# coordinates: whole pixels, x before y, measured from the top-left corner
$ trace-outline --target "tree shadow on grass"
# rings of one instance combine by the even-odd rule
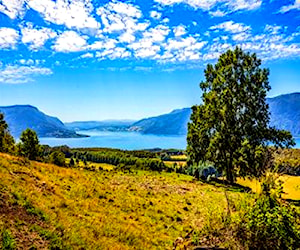
[[[298,207],[300,207],[300,200],[288,199],[283,199],[288,202],[289,202],[289,203],[294,205]]]
[[[219,179],[217,178],[213,178],[206,184],[214,185],[212,186],[218,187],[222,187],[226,189],[226,191],[239,192],[248,193],[252,193],[252,192],[251,188],[241,185],[237,183],[230,184],[228,181]]]

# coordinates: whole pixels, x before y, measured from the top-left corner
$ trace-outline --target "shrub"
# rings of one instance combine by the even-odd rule
[[[49,159],[50,163],[54,164],[58,166],[65,166],[65,157],[64,153],[57,151],[55,151],[51,153]]]
[[[2,248],[6,250],[15,249],[15,242],[12,236],[10,231],[6,229],[2,232]]]
[[[299,215],[289,204],[282,202],[280,198],[282,190],[282,183],[279,183],[269,178],[265,180],[262,186],[262,193],[256,201],[253,207],[252,206],[242,219],[239,226],[237,237],[240,243],[244,245],[246,249],[296,249],[300,247]]]

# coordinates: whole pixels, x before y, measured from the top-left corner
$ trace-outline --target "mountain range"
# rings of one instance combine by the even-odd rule
[[[136,121],[132,120],[106,120],[104,121],[78,121],[67,123],[65,123],[66,127],[70,129],[75,131],[86,130],[91,130],[110,131],[125,131]]]
[[[57,118],[46,115],[33,106],[27,105],[17,105],[6,107],[0,107],[0,112],[4,113],[5,119],[9,125],[10,131],[14,137],[19,137],[22,131],[28,127],[34,129],[40,137],[80,137],[75,131],[84,130],[113,131],[135,131],[146,134],[169,135],[185,135],[187,132],[187,124],[190,118],[191,112],[191,108],[177,109],[169,113],[154,117],[146,118],[138,121],[124,120],[89,121],[80,121],[68,123],[63,123]],[[289,130],[296,137],[300,137],[300,93],[292,93],[271,98],[267,98],[271,115],[270,125],[280,129]]]

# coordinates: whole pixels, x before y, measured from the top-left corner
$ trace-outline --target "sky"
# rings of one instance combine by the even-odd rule
[[[269,97],[292,92],[300,92],[300,0],[133,0],[123,1],[85,0],[0,0],[0,105],[29,104],[37,107],[47,114],[58,117],[64,122],[90,120],[121,119],[139,119],[169,112],[174,109],[192,106],[200,103],[201,92],[198,84],[204,79],[203,72],[208,63],[215,63],[220,54],[237,46],[248,52],[257,54],[262,61],[262,67],[270,68],[270,82],[272,89],[269,93]]]

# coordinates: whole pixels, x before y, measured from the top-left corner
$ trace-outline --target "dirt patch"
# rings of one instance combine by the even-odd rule
[[[11,203],[11,197],[7,194],[0,193],[0,220],[3,224],[4,228],[9,230],[12,233],[17,249],[28,249],[32,248],[39,249],[49,249],[49,242],[41,237],[34,229],[35,227],[44,228],[48,228],[45,222],[41,221],[39,217],[32,215],[27,212],[25,208],[15,203]]]

